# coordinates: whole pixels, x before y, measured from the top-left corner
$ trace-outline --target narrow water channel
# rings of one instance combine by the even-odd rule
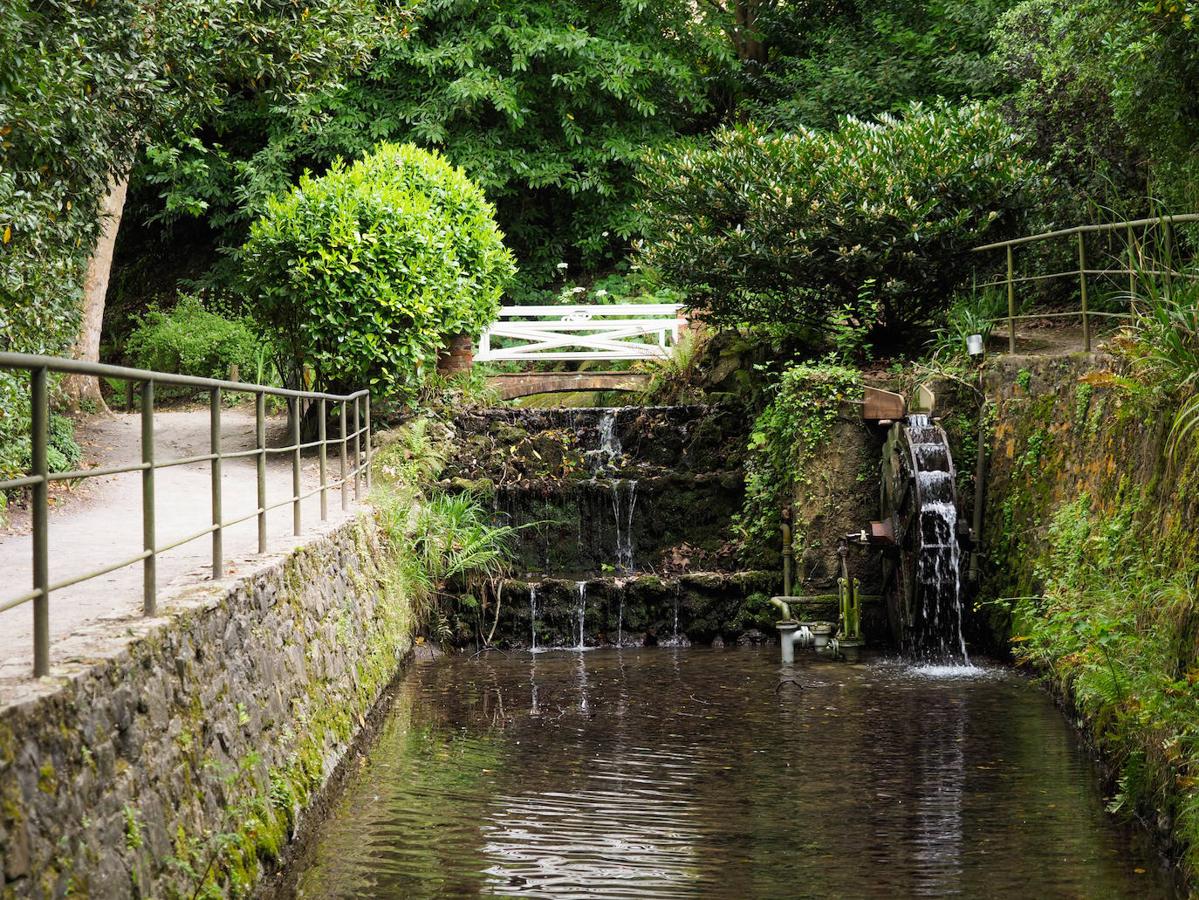
[[[1142,836],[1107,817],[1094,768],[1060,713],[1039,689],[1005,668],[977,669],[965,678],[882,660],[851,666],[803,657],[793,670],[779,670],[776,650],[658,649],[455,658],[417,664],[403,682],[388,720],[305,854],[288,874],[286,892],[303,897],[729,897],[1173,897],[1171,881]]]

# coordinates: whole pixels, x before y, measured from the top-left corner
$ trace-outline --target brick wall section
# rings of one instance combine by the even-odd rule
[[[407,604],[387,590],[388,577],[374,521],[365,515],[311,541],[237,582],[198,587],[170,600],[161,618],[100,624],[56,647],[56,658],[76,661],[56,666],[53,678],[4,685],[0,713],[0,877],[3,897],[48,897],[74,893],[95,898],[192,896],[205,877],[221,894],[243,895],[250,891],[266,861],[279,851],[349,745],[355,730],[401,667],[410,647]],[[232,849],[222,855],[213,852],[220,843]]]
[[[449,376],[470,371],[473,365],[473,341],[471,335],[462,334],[451,337],[447,342],[446,346],[439,355],[437,365],[438,372],[444,376]]]

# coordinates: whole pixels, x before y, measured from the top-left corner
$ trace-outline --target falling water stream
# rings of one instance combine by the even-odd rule
[[[279,894],[316,898],[473,896],[631,898],[919,897],[1060,898],[1152,898],[1176,896],[1176,887],[1141,837],[1106,814],[1098,776],[1086,751],[1046,694],[1007,668],[980,666],[946,672],[884,660],[849,666],[806,655],[782,672],[773,649],[603,650],[447,658],[417,664],[397,690],[389,716],[301,857],[290,868]]]
[[[537,583],[531,583],[529,587],[531,612],[530,620],[531,626],[531,649],[534,653],[539,649],[537,641]]]
[[[917,468],[915,475],[920,506],[917,515],[922,538],[922,551],[918,557],[916,576],[922,598],[919,628],[922,653],[934,659],[969,662],[962,627],[962,611],[960,573],[960,549],[956,531],[958,514],[954,501],[953,478],[947,449],[940,439],[940,431],[932,426],[927,415],[910,415],[908,419],[908,430]]]
[[[578,641],[575,649],[582,650],[586,649],[585,636],[585,622],[586,592],[587,588],[586,581],[577,581],[576,586],[578,601],[577,613],[578,631]]]

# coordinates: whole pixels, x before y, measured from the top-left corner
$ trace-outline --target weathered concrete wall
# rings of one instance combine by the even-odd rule
[[[169,613],[153,620],[102,624],[71,640],[81,652],[51,678],[7,688],[0,716],[0,864],[4,897],[43,897],[76,894],[93,897],[170,896],[244,895],[251,889],[264,862],[276,856],[347,747],[356,728],[397,673],[411,646],[408,602],[388,591],[389,571],[374,521],[364,516],[308,543],[238,582],[195,588],[168,605]]]

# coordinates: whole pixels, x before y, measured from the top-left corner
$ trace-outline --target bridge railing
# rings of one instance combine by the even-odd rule
[[[498,320],[481,333],[475,355],[475,361],[562,361],[662,359],[670,356],[685,324],[681,304],[614,304],[566,306],[559,305],[502,307]],[[498,347],[492,339],[501,339]]]
[[[1079,316],[1082,326],[1083,349],[1090,352],[1092,344],[1092,320],[1096,318],[1131,318],[1131,311],[1105,311],[1092,309],[1088,287],[1101,277],[1111,283],[1127,279],[1128,290],[1120,295],[1130,303],[1136,299],[1139,278],[1161,278],[1168,292],[1172,281],[1199,277],[1179,268],[1180,253],[1176,243],[1175,224],[1199,221],[1199,214],[1167,215],[1109,223],[1082,225],[988,244],[974,248],[975,253],[1004,250],[1006,259],[1006,274],[978,284],[980,288],[1005,287],[1008,315],[994,320],[995,324],[1007,323],[1009,352],[1015,353],[1017,321]],[[1017,286],[1043,283],[1065,278],[1078,280],[1078,310],[1017,313]],[[1073,238],[1076,247],[1077,267],[1060,271],[1017,274],[1015,259],[1017,249],[1036,244]],[[1106,236],[1109,245],[1104,251],[1088,250],[1085,238],[1092,235]],[[1123,241],[1123,247],[1111,248],[1112,239]]]
[[[367,389],[344,395],[294,390],[19,353],[0,353],[0,369],[29,371],[31,407],[31,463],[28,475],[0,482],[0,492],[28,488],[31,492],[32,558],[32,589],[0,602],[0,613],[33,602],[33,673],[36,678],[49,673],[49,601],[54,592],[141,562],[143,569],[143,614],[151,617],[157,614],[157,555],[209,535],[212,542],[212,578],[223,577],[223,530],[256,517],[259,554],[267,552],[267,512],[290,504],[293,508],[293,532],[297,537],[302,531],[301,501],[319,493],[321,520],[328,519],[328,490],[340,487],[342,509],[348,508],[351,485],[357,501],[371,485],[370,395]],[[143,545],[141,553],[53,582],[49,579],[49,483],[140,471]],[[140,384],[141,460],[126,465],[61,472],[48,471],[49,377],[51,372],[100,377]],[[156,459],[154,433],[155,387],[158,383],[208,389],[210,413],[210,453],[163,460]],[[196,532],[160,543],[156,530],[155,471],[167,467],[208,462],[211,470],[211,524]],[[257,501],[255,510],[237,519],[224,520],[222,510],[222,462],[248,456],[256,460]],[[221,406],[224,392],[248,393],[255,396],[255,449],[231,452],[221,450]],[[266,396],[284,397],[289,406],[290,444],[282,447],[266,447]],[[268,505],[266,486],[267,454],[291,455],[292,485],[291,495]],[[301,452],[315,448],[319,456],[319,486],[306,492],[301,489]],[[301,403],[317,404],[318,440],[300,441]],[[326,432],[330,404],[337,408],[340,420],[339,436],[330,438]],[[330,481],[327,456],[331,446],[339,455],[339,475]]]

